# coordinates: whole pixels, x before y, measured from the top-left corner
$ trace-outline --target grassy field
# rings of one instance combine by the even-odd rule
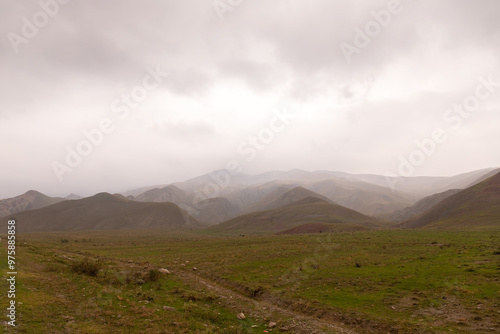
[[[200,232],[181,233],[153,232],[128,232],[44,233],[18,236],[18,283],[17,287],[18,325],[15,331],[3,324],[2,329],[7,333],[259,333],[267,332],[310,333],[500,333],[500,231],[381,230],[331,234],[251,236],[222,237]],[[0,262],[3,278],[6,272],[6,243],[3,235]],[[88,259],[99,271],[85,273],[84,259]],[[1,291],[8,291],[5,277],[0,285]],[[158,268],[167,268],[172,274],[158,273]],[[3,297],[0,306],[5,310],[8,301]],[[245,319],[238,319],[238,313],[245,313]]]

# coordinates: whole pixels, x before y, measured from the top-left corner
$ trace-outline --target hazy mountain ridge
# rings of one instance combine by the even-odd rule
[[[198,220],[209,224],[213,224],[222,222],[237,216],[240,214],[240,209],[232,204],[227,198],[223,197],[218,197],[214,198],[211,198],[200,202],[199,205],[200,209],[191,214]]]
[[[296,185],[283,183],[278,181],[273,181],[247,187],[242,189],[235,190],[226,195],[225,197],[241,210],[241,213],[247,213],[252,212],[267,204],[261,201],[265,198],[275,198],[283,194],[294,187]]]
[[[422,192],[456,185],[473,184],[473,188],[498,177],[497,170],[490,168],[450,177],[427,177],[405,178],[406,189],[416,188],[421,182],[421,189],[415,193],[407,193],[377,184],[385,177],[374,175],[357,175],[340,172],[317,171],[311,172],[296,170],[283,172],[275,171],[254,176],[242,175],[230,178],[227,186],[218,190],[219,197],[205,198],[202,191],[207,186],[206,182],[215,182],[214,175],[222,180],[220,171],[198,177],[182,183],[171,184],[164,187],[144,187],[145,191],[134,196],[130,195],[133,191],[122,194],[101,194],[81,199],[76,195],[67,196],[72,200],[50,197],[33,190],[20,196],[0,201],[0,215],[12,217],[20,217],[29,221],[25,226],[32,230],[74,229],[189,228],[248,219],[262,225],[262,219],[283,223],[279,232],[288,229],[294,233],[303,230],[330,230],[331,226],[322,226],[337,221],[332,211],[328,211],[328,205],[332,205],[355,212],[372,222],[374,217],[387,217],[394,221],[406,221],[403,227],[417,227],[435,223],[435,219],[452,219],[443,213],[454,211],[445,203],[450,198],[456,201],[458,195],[463,192],[459,189],[448,189],[417,200]],[[470,219],[474,218],[474,212],[479,215],[497,215],[490,210],[496,206],[490,197],[495,198],[495,193],[491,192],[471,199],[476,204],[469,207],[469,211],[460,213]],[[491,203],[489,208],[482,208],[483,203]],[[288,220],[292,226],[284,224],[284,219]],[[39,225],[33,223],[38,218]],[[358,227],[367,228],[366,224]],[[315,215],[314,210],[320,210]]]
[[[134,229],[166,229],[195,228],[205,226],[185,212],[175,204],[167,202],[163,203],[141,202],[130,201],[122,197],[118,197],[107,193],[101,193],[90,197],[78,200],[69,200],[61,202],[39,209],[18,213],[7,217],[7,219],[16,219],[19,223],[16,229],[21,232],[50,231],[95,230]]]
[[[410,196],[377,185],[365,183],[357,181],[337,180],[328,179],[311,184],[306,187],[328,198],[332,201],[338,204],[360,212],[366,215],[374,216],[381,215],[403,208],[414,203]]]
[[[500,172],[493,176],[475,185],[448,197],[431,208],[416,218],[401,224],[402,227],[416,228],[423,227],[459,228],[463,227],[472,228],[477,227],[500,226]]]
[[[396,211],[388,216],[388,220],[389,219],[396,222],[409,220],[418,216],[422,214],[436,205],[447,198],[463,190],[461,189],[451,189],[444,192],[428,196],[418,201],[413,205],[404,209]]]
[[[16,213],[40,208],[66,200],[61,198],[55,198],[47,196],[39,192],[34,190],[30,190],[24,194],[16,197],[2,200],[0,200],[0,217],[7,216]]]
[[[404,176],[390,177],[377,175],[363,174],[358,175],[352,174],[348,174],[345,178],[353,180],[358,180],[379,185],[385,187],[389,187],[393,189],[416,197],[417,200],[427,196],[442,192],[451,189],[464,189],[468,187],[473,183],[485,175],[492,172],[495,168],[486,168],[456,175],[448,177],[430,176],[402,177]]]
[[[415,200],[412,196],[377,185],[356,180],[350,180],[336,176],[337,172],[308,172],[297,170],[287,172],[280,172],[276,171],[263,174],[254,178],[248,176],[236,178],[235,183],[244,180],[248,186],[243,186],[239,183],[221,189],[220,196],[228,199],[235,207],[240,209],[239,214],[263,210],[270,208],[268,204],[294,187],[301,187],[314,193],[318,196],[368,215],[380,215],[389,213],[412,205]],[[181,183],[175,183],[175,187],[182,189],[186,193],[199,192],[209,183],[214,182],[212,178],[207,175],[186,181],[188,185]],[[169,200],[179,205],[182,203],[188,206],[194,206],[193,193],[189,196],[181,199],[168,197]],[[136,197],[136,200],[163,201],[158,195],[154,197],[149,196],[153,191],[158,192],[160,190],[154,189]],[[263,183],[253,183],[259,181],[266,181]],[[281,206],[278,203],[275,207]]]
[[[142,202],[171,202],[180,205],[184,203],[188,200],[189,194],[183,190],[179,188],[174,185],[169,185],[162,188],[156,188],[148,190],[134,197],[134,200]]]
[[[385,176],[366,174],[352,174],[334,171],[318,171],[310,172],[297,169],[286,171],[273,171],[256,175],[243,175],[230,176],[224,171],[217,171],[170,185],[192,195],[182,201],[173,198],[169,198],[172,202],[192,207],[194,203],[193,198],[195,192],[202,193],[207,184],[227,183],[226,187],[219,187],[219,197],[227,198],[234,206],[236,215],[266,209],[266,200],[273,200],[291,188],[299,186],[323,196],[333,202],[371,216],[386,217],[396,211],[410,207],[423,197],[457,188],[464,188],[486,174],[491,172],[494,168],[489,168],[470,172],[449,177],[398,177],[392,181]],[[136,196],[139,199],[148,192]]]
[[[234,205],[226,198],[218,197],[201,200],[197,198],[195,193],[184,190],[174,185],[169,185],[162,188],[157,188],[151,189],[133,198],[134,201],[145,202],[170,202],[175,204],[184,209],[196,219],[208,223],[219,223],[223,221],[236,216],[241,213],[238,207]]]
[[[305,188],[299,186],[291,189],[287,188],[279,188],[279,191],[276,191],[266,196],[261,200],[253,205],[251,211],[260,211],[273,209],[282,207],[293,204],[295,202],[308,198],[315,198],[320,199],[329,204],[333,204],[333,202],[326,197]]]
[[[303,225],[308,224],[312,222],[324,224],[355,224],[360,224],[370,228],[377,226],[373,219],[358,212],[341,206],[336,204],[331,204],[318,199],[316,203],[304,203],[305,198],[284,207],[252,213],[237,217],[212,227],[212,229],[225,232],[244,233],[279,233]]]
[[[67,200],[73,200],[82,199],[83,197],[79,195],[72,193],[64,198]]]
[[[496,168],[478,178],[464,188],[468,188],[473,186],[486,180],[494,176],[499,173],[500,173],[500,168]]]

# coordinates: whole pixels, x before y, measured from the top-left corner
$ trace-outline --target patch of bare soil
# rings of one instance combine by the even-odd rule
[[[442,297],[442,303],[439,305],[423,308],[416,309],[411,316],[417,319],[432,319],[432,327],[438,327],[457,326],[466,332],[475,333],[496,333],[500,332],[500,324],[498,310],[493,307],[488,307],[480,303],[477,304],[474,309],[464,306],[456,296],[451,295]],[[395,306],[395,311],[402,310],[410,310],[415,307],[416,303],[420,298],[417,293],[415,297],[407,296],[401,299]]]

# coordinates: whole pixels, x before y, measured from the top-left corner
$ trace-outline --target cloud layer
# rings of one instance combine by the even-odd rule
[[[276,169],[339,170],[355,173],[397,173],[401,157],[408,159],[418,147],[415,142],[431,138],[435,128],[444,129],[448,138],[416,167],[412,175],[448,175],[493,166],[500,166],[500,113],[500,24],[497,17],[500,7],[498,1],[349,1],[194,1],[70,1],[42,0],[37,3],[3,2],[0,6],[0,147],[2,157],[0,197],[14,196],[32,188],[54,195],[64,195],[71,192],[90,194],[100,191],[120,191],[138,186],[179,181],[223,167],[231,160],[241,161],[244,173],[256,173]],[[83,132],[98,128],[102,119],[109,119],[114,127],[71,172],[65,172],[61,183],[54,171],[54,161],[66,166],[68,147],[75,149],[85,137]],[[474,110],[461,118],[460,127],[445,118],[447,111],[474,94],[481,78],[491,78],[493,90]],[[274,131],[270,141],[267,131],[277,110],[287,110],[295,116],[280,132]],[[140,90],[151,67],[169,73],[154,89]],[[257,138],[256,157],[249,162],[239,148],[253,136]],[[129,99],[128,117],[121,117],[112,103]],[[341,47],[343,42],[358,50],[347,59]],[[214,5],[227,4],[222,21]],[[397,14],[385,15],[397,7]]]

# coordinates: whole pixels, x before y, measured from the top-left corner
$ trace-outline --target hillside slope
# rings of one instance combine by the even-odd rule
[[[494,176],[500,172],[500,168],[497,168],[483,175],[479,178],[474,181],[467,186],[463,188],[463,189],[471,187],[477,184],[482,182],[491,177]]]
[[[216,224],[239,215],[241,212],[238,207],[234,205],[228,200],[226,198],[220,197],[211,198],[199,201],[195,193],[181,189],[174,185],[168,185],[167,187],[151,189],[137,196],[132,200],[143,202],[171,202],[182,208],[199,221],[202,221],[211,224]]]
[[[2,217],[16,213],[31,210],[42,208],[65,200],[62,198],[53,198],[45,195],[37,191],[31,190],[24,194],[13,198],[5,199],[0,201],[0,217]]]
[[[391,190],[377,185],[355,181],[327,179],[329,180],[318,181],[304,187],[326,197],[335,203],[360,212],[366,215],[373,216],[379,216],[402,209],[415,203],[413,199],[400,192]]]
[[[49,231],[94,230],[150,229],[168,229],[191,228],[202,226],[201,224],[173,203],[166,203],[136,202],[114,196],[107,193],[101,193],[94,196],[79,200],[70,200],[62,202],[40,209],[22,212],[7,217],[4,221],[8,219],[17,219],[17,231],[22,232]]]
[[[445,199],[463,190],[461,189],[452,189],[447,191],[440,193],[428,196],[418,201],[413,205],[404,209],[395,212],[388,216],[388,220],[389,219],[393,221],[400,222],[406,221],[414,218],[424,213]]]
[[[480,183],[459,192],[445,199],[418,217],[402,224],[403,227],[417,228],[422,227],[459,228],[499,227],[500,227],[500,173],[497,174]]]
[[[199,209],[195,210],[192,215],[198,220],[205,223],[210,224],[216,224],[238,216],[240,212],[239,208],[235,207],[229,200],[223,197],[215,197],[200,202],[197,206]]]
[[[212,228],[214,230],[253,234],[278,233],[292,228],[311,223],[326,224],[356,224],[368,227],[377,227],[373,219],[353,210],[315,198],[306,198],[298,201],[287,206],[275,209],[252,213],[237,217],[217,225]]]
[[[148,190],[134,197],[134,200],[142,202],[171,202],[180,205],[186,201],[188,194],[183,190],[173,185],[171,185],[161,188],[156,188]]]
[[[244,188],[235,190],[224,196],[230,201],[230,202],[241,210],[241,213],[248,213],[262,210],[258,208],[262,207],[262,199],[267,198],[271,198],[275,199],[291,189],[296,185],[285,184],[278,181],[274,181],[272,182],[268,182],[261,184],[249,186]],[[264,205],[269,204],[266,201]]]
[[[291,189],[288,187],[281,187],[274,192],[266,196],[256,203],[251,207],[251,212],[268,210],[290,205],[291,204],[300,200],[308,198],[317,198],[322,200],[325,202],[332,204],[332,202],[328,198],[324,196],[302,187],[295,187]]]

